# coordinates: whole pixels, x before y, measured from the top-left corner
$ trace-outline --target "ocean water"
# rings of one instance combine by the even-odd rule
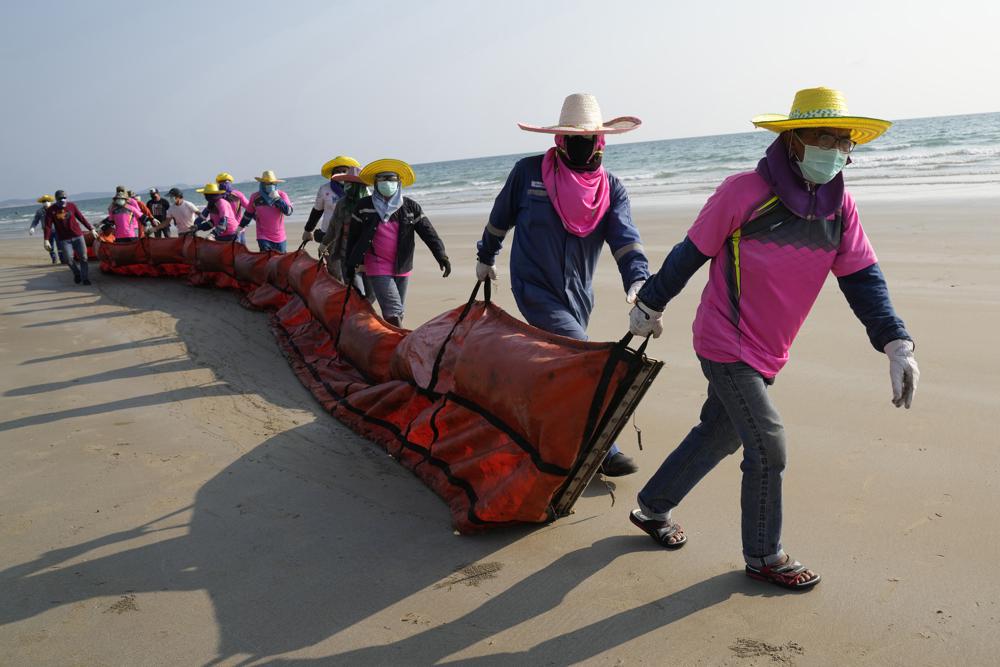
[[[857,147],[845,172],[850,190],[866,199],[891,198],[979,197],[1000,195],[1000,113],[897,120],[887,133],[873,143]],[[743,133],[620,144],[612,137],[605,156],[605,166],[624,182],[636,207],[648,204],[700,204],[727,175],[753,168],[775,135],[762,129]],[[487,212],[513,165],[522,155],[497,156],[414,165],[418,181],[406,194],[417,200],[432,219],[436,211]],[[283,187],[297,208],[293,220],[304,220],[323,180],[319,175],[288,178]],[[24,236],[37,205],[0,209],[0,237]],[[103,217],[110,197],[76,202],[92,222]],[[248,195],[257,188],[253,181],[236,186]],[[197,204],[203,201],[191,188],[185,195]],[[544,135],[540,135],[539,153],[545,148]],[[198,174],[192,174],[188,180],[200,182]]]

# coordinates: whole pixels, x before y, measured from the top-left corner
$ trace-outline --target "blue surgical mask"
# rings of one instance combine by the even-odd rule
[[[399,185],[398,181],[380,181],[376,183],[376,188],[381,195],[387,198],[392,197],[398,189]]]
[[[804,148],[803,158],[799,162],[799,168],[804,178],[808,181],[818,185],[826,184],[835,178],[841,171],[847,163],[848,155],[836,148],[825,149],[818,147],[803,144]]]
[[[274,184],[265,184],[263,187],[264,192],[272,197],[276,192],[278,187]]]

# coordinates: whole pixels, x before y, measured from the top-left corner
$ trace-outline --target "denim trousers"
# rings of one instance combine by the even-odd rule
[[[771,402],[766,388],[773,382],[745,363],[719,363],[699,357],[704,375],[708,380],[708,395],[700,414],[700,421],[668,457],[639,493],[639,505],[643,513],[653,518],[665,519],[695,485],[724,458],[743,447],[741,503],[743,552],[746,559],[762,559],[781,554],[782,503],[781,488],[786,461],[786,445],[784,429],[780,416]]]
[[[257,242],[259,247],[259,251],[262,252],[273,251],[281,253],[286,253],[287,249],[287,241],[277,242],[262,239],[258,239]]]
[[[63,257],[62,247],[60,243],[57,235],[54,229],[53,229],[50,236],[50,248],[49,253],[51,260],[55,263],[58,254],[60,261],[62,261]],[[67,263],[64,260],[63,263]]]
[[[407,276],[367,276],[370,282],[381,310],[383,319],[395,318],[398,323],[402,323],[408,278]]]
[[[70,239],[62,240],[59,242],[64,261],[70,268],[75,276],[85,280],[89,279],[89,270],[87,258],[87,249],[83,236],[78,236]]]

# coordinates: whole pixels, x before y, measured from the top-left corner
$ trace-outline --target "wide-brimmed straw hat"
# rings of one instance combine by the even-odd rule
[[[36,200],[39,203],[54,202],[55,198],[49,194],[45,194],[41,196]]]
[[[207,195],[221,195],[226,194],[226,191],[219,187],[218,183],[212,182],[213,183],[208,183],[202,188],[196,189],[196,192],[201,193]]]
[[[355,159],[351,157],[342,155],[335,157],[324,164],[321,169],[321,175],[325,178],[329,179],[331,177],[333,170],[339,167],[346,167],[360,170],[361,164]]]
[[[374,184],[375,177],[377,174],[389,172],[396,173],[399,177],[402,188],[409,187],[415,182],[415,175],[410,165],[400,160],[396,159],[387,158],[373,161],[364,167],[360,173],[360,178],[365,184],[370,186]]]
[[[840,91],[823,87],[799,90],[796,94],[789,114],[766,114],[755,116],[751,121],[755,126],[779,133],[789,130],[800,128],[826,127],[851,130],[851,140],[859,144],[870,142],[882,134],[892,125],[891,121],[873,118],[849,115],[845,95]]]
[[[254,177],[256,181],[266,184],[271,184],[282,183],[286,181],[277,178],[275,172],[271,170],[265,170],[260,177]]]
[[[217,183],[228,182],[233,182],[234,180],[233,176],[226,172],[220,172],[215,179]]]
[[[596,97],[590,94],[576,93],[566,97],[562,106],[558,124],[551,126],[539,126],[523,123],[517,123],[522,130],[533,132],[570,135],[617,134],[632,131],[641,125],[642,120],[633,116],[622,116],[604,122]]]

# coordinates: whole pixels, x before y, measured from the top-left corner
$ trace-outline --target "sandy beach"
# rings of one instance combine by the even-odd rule
[[[444,503],[390,457],[328,416],[294,377],[267,327],[266,315],[243,309],[232,292],[190,288],[180,281],[106,276],[95,271],[93,288],[76,287],[66,267],[50,266],[37,238],[6,242],[0,256],[0,435],[4,457],[0,502],[0,664],[399,664],[968,665],[995,664],[1000,644],[1000,540],[995,512],[1000,503],[1000,356],[994,347],[1000,312],[1000,200],[870,203],[860,198],[861,218],[881,260],[897,308],[915,339],[922,377],[912,411],[892,408],[886,357],[875,352],[831,277],[792,350],[792,359],[772,389],[789,435],[784,541],[791,555],[819,571],[824,581],[811,593],[791,595],[743,576],[739,535],[739,459],[733,456],[709,476],[674,514],[691,537],[685,549],[667,553],[628,523],[638,489],[696,421],[706,385],[691,348],[690,325],[707,272],[703,269],[665,314],[666,333],[648,351],[667,364],[638,411],[644,451],[629,428],[619,442],[642,466],[639,475],[591,484],[571,515],[552,523],[465,537],[454,535]],[[456,269],[442,280],[425,248],[419,247],[404,322],[409,328],[465,301],[474,284],[474,247],[483,219],[430,212]],[[593,340],[618,340],[627,327],[627,308],[610,254],[605,254],[590,331]],[[656,268],[693,219],[692,209],[636,207],[637,222]],[[516,315],[503,254],[497,303]]]

